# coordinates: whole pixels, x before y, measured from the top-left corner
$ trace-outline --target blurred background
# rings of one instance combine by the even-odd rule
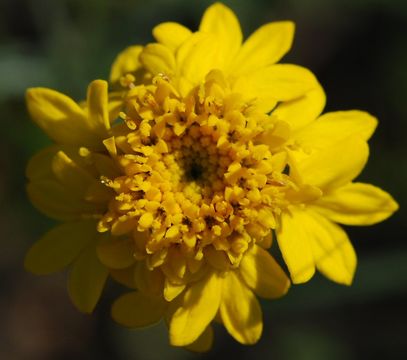
[[[369,228],[347,228],[359,256],[359,264],[353,286],[344,288],[318,276],[305,286],[296,286],[281,300],[263,302],[264,316],[264,333],[259,343],[252,347],[239,346],[222,328],[216,329],[215,347],[208,354],[198,355],[169,347],[165,328],[161,325],[141,331],[132,331],[117,327],[109,317],[109,307],[118,290],[110,287],[93,315],[85,316],[76,311],[70,303],[65,288],[65,274],[45,277],[36,277],[23,271],[23,259],[28,247],[53,224],[30,205],[25,194],[25,166],[30,156],[50,142],[30,121],[25,109],[24,92],[27,87],[36,86],[52,87],[77,99],[84,98],[87,85],[92,79],[108,77],[109,67],[117,53],[128,45],[151,41],[151,28],[159,22],[173,20],[196,30],[203,11],[213,1],[161,0],[140,1],[136,0],[0,0],[0,115],[2,140],[0,144],[0,359],[36,360],[71,359],[215,359],[226,355],[238,359],[271,358],[276,360],[363,359],[407,359],[407,220],[406,215],[407,185],[407,2],[386,0],[246,0],[225,1],[238,15],[246,36],[265,22],[292,19],[297,25],[295,43],[285,61],[303,65],[314,71],[329,95],[326,110],[364,109],[380,118],[379,128],[371,141],[371,159],[361,178],[388,190],[399,202],[402,208],[388,221]]]

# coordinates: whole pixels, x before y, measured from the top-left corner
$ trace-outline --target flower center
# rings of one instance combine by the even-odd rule
[[[147,259],[150,269],[160,266],[171,266],[175,257],[179,267],[180,259],[190,259],[186,263],[205,263],[220,269],[238,266],[245,251],[255,242],[261,242],[270,237],[276,222],[275,218],[286,204],[285,191],[293,186],[288,176],[282,173],[285,165],[285,156],[280,153],[273,154],[270,145],[261,144],[259,139],[273,127],[273,118],[259,112],[229,90],[220,72],[214,71],[208,75],[204,84],[196,88],[186,98],[181,98],[168,81],[159,77],[155,78],[152,85],[133,86],[128,94],[126,111],[122,115],[124,123],[116,127],[115,144],[118,150],[117,160],[123,171],[123,176],[105,181],[117,194],[109,205],[109,210],[99,222],[99,231],[111,231],[115,236],[132,232],[135,240],[135,257]],[[193,272],[186,264],[184,269],[177,272],[178,281]]]

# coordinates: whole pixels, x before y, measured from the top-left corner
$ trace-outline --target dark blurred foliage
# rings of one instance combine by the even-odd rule
[[[25,109],[24,90],[31,86],[44,86],[54,88],[77,99],[84,98],[87,84],[95,78],[108,78],[109,67],[118,51],[131,44],[152,41],[150,30],[160,21],[174,20],[196,29],[202,13],[211,1],[163,0],[138,1],[134,0],[0,0],[0,107],[2,140],[0,144],[0,217],[1,239],[0,264],[0,359],[7,359],[156,359],[208,359],[229,356],[236,359],[267,358],[287,360],[352,359],[407,359],[407,291],[406,198],[407,168],[406,164],[407,112],[407,2],[386,0],[289,0],[225,1],[239,16],[246,36],[259,26],[269,21],[291,19],[297,23],[295,44],[285,61],[303,65],[313,70],[329,94],[326,110],[361,109],[369,111],[381,120],[371,144],[371,159],[361,178],[384,188],[397,198],[402,208],[389,220],[373,227],[347,229],[358,252],[359,264],[354,283],[351,287],[344,287],[317,276],[308,284],[293,287],[287,296],[278,301],[264,302],[264,335],[255,347],[243,347],[233,341],[222,328],[217,328],[214,349],[209,354],[199,355],[168,347],[166,331],[163,325],[141,331],[131,331],[115,325],[109,317],[109,305],[118,292],[113,286],[109,287],[93,316],[85,316],[76,311],[70,303],[65,288],[65,273],[47,277],[36,277],[25,272],[22,266],[25,251],[52,223],[33,209],[26,198],[24,168],[30,156],[50,142],[30,121]]]

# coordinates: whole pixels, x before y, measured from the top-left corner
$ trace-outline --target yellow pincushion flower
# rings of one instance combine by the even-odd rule
[[[108,274],[134,291],[120,297],[112,307],[112,317],[124,326],[141,327],[165,320],[169,328],[170,344],[200,351],[206,350],[212,345],[212,321],[220,322],[236,340],[244,344],[254,344],[262,333],[262,314],[256,295],[270,299],[285,295],[290,285],[289,279],[267,250],[271,245],[274,231],[294,283],[306,282],[317,268],[334,281],[350,284],[357,259],[345,233],[334,222],[363,225],[383,220],[398,207],[388,194],[370,185],[352,183],[367,160],[367,141],[377,123],[371,116],[358,111],[331,113],[318,117],[325,104],[325,93],[311,72],[296,65],[276,64],[291,46],[294,27],[290,21],[264,25],[243,42],[239,23],[232,11],[219,3],[206,9],[198,31],[193,33],[180,24],[164,22],[153,29],[156,43],[130,47],[118,56],[111,70],[112,91],[108,93],[106,83],[100,80],[90,83],[87,104],[81,107],[63,95],[47,89],[30,89],[27,94],[28,107],[33,118],[58,144],[37,154],[28,166],[28,192],[34,204],[47,215],[64,222],[32,247],[26,258],[26,268],[38,273],[57,271],[73,262],[69,285],[72,300],[83,311],[91,311],[97,302]],[[120,119],[116,119],[120,107]]]

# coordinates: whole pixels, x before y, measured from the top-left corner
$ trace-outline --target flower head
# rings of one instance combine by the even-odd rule
[[[355,111],[332,113],[319,117],[325,103],[325,93],[311,72],[296,65],[276,64],[291,46],[294,26],[291,22],[272,23],[263,26],[243,42],[239,23],[232,11],[220,3],[207,8],[197,33],[175,23],[163,23],[153,29],[156,42],[143,46],[132,46],[118,56],[111,70],[112,91],[108,92],[106,82],[98,80],[90,84],[87,104],[80,106],[65,96],[48,89],[30,89],[26,96],[32,118],[58,143],[34,156],[28,167],[28,190],[33,203],[46,214],[63,222],[33,246],[26,258],[26,268],[38,273],[55,271],[73,263],[69,283],[71,297],[80,310],[90,312],[96,304],[108,275],[133,290],[119,298],[113,305],[112,316],[119,323],[132,327],[142,327],[164,319],[168,325],[171,344],[202,351],[210,347],[213,336],[211,322],[221,322],[235,339],[244,344],[254,344],[262,333],[261,309],[256,296],[272,299],[285,295],[290,285],[289,279],[267,250],[271,246],[274,231],[294,283],[306,282],[317,268],[334,281],[350,284],[357,260],[346,234],[335,222],[362,225],[384,220],[398,207],[390,195],[370,185],[352,183],[367,160],[367,141],[377,123],[369,114]]]

